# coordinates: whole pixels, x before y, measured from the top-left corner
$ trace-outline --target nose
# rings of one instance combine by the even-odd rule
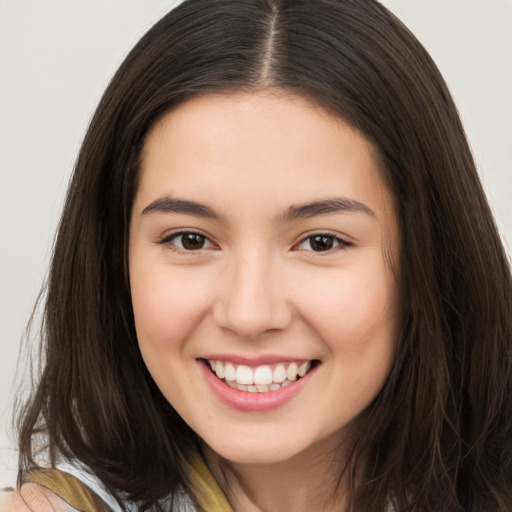
[[[286,287],[282,266],[271,257],[255,254],[235,258],[229,262],[221,276],[218,297],[214,309],[214,319],[219,326],[234,333],[239,337],[247,339],[254,339],[263,334],[273,331],[283,330],[290,324],[292,317],[292,308],[286,296]]]

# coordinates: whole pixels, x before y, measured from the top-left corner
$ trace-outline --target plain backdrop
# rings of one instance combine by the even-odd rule
[[[0,0],[0,378],[0,487],[15,483],[16,457],[10,426],[17,358],[23,332],[44,278],[66,186],[82,137],[102,92],[121,60],[144,32],[178,1],[168,0]],[[501,232],[508,248],[512,242],[512,0],[388,0],[384,2],[418,37],[434,57],[455,97]],[[17,380],[23,385],[28,375],[20,365]]]

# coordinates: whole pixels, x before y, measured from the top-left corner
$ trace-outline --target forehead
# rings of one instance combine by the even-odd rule
[[[166,114],[154,124],[147,136],[142,156],[138,197],[144,196],[147,201],[164,192],[175,195],[196,195],[198,199],[211,201],[216,190],[227,205],[230,199],[243,199],[245,193],[271,198],[276,208],[287,203],[304,202],[326,195],[346,195],[359,202],[370,201],[377,208],[392,200],[384,185],[375,150],[365,137],[340,118],[332,115],[304,98],[294,95],[261,93],[257,94],[212,94],[187,101]]]

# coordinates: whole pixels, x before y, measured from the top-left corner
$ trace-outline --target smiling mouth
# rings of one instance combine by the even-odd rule
[[[268,365],[260,365],[255,367],[223,361],[209,359],[204,361],[206,365],[214,375],[223,382],[232,388],[253,393],[265,393],[279,390],[291,384],[300,379],[304,376],[320,363],[318,360],[302,361],[291,361]]]

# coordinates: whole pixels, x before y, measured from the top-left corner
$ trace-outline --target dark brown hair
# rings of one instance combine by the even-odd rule
[[[411,33],[380,4],[372,0],[187,0],[162,19],[140,41],[119,68],[102,99],[86,135],[71,182],[60,225],[47,286],[43,333],[45,363],[39,384],[20,418],[21,467],[34,465],[34,432],[45,433],[53,459],[60,454],[87,464],[114,494],[121,491],[145,508],[158,507],[159,500],[188,486],[186,462],[199,447],[196,436],[159,392],[140,356],[134,328],[127,263],[128,230],[141,150],[147,130],[164,113],[186,99],[214,92],[251,91],[273,88],[302,95],[339,116],[361,131],[377,148],[384,173],[397,203],[401,233],[400,282],[403,321],[394,365],[386,385],[366,413],[367,420],[354,443],[347,474],[364,467],[362,480],[352,484],[352,511],[383,512],[392,498],[397,511],[506,512],[512,510],[512,288],[510,268],[483,192],[458,114],[445,84],[432,60]]]

